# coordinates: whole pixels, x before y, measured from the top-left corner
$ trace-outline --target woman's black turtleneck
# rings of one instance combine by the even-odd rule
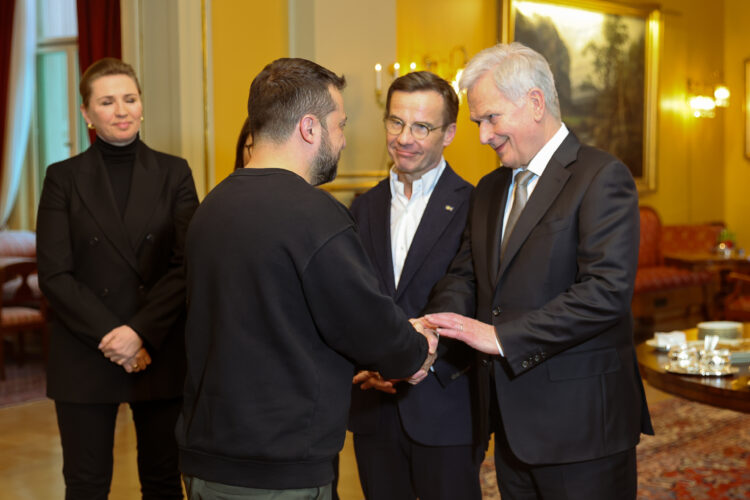
[[[136,155],[137,145],[139,141],[138,136],[134,141],[127,145],[123,146],[118,146],[108,143],[97,136],[93,146],[100,152],[103,158],[107,174],[110,180],[116,204],[122,218],[124,216],[129,194],[134,163]]]

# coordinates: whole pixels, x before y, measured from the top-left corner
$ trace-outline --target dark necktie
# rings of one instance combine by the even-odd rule
[[[501,244],[501,259],[507,245],[508,240],[527,201],[528,195],[527,188],[528,184],[535,175],[533,172],[524,169],[515,176],[514,199],[505,229],[503,232]]]

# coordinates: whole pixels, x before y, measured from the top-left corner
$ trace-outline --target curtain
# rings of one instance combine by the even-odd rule
[[[121,31],[120,0],[77,0],[78,44],[80,69],[82,73],[94,62],[103,57],[110,57],[121,58]],[[95,137],[95,132],[89,129],[89,137],[93,143]]]
[[[0,117],[7,117],[7,96],[10,69],[10,65],[12,38],[13,16],[15,1],[9,1],[0,3]],[[0,119],[0,159],[3,159],[5,130],[6,126],[5,119]],[[3,160],[0,164],[0,187],[2,184],[2,174],[5,164]]]
[[[5,226],[17,196],[30,130],[30,124],[33,106],[35,41],[35,2],[20,0],[4,0],[0,9],[2,16],[0,23],[2,45],[0,59],[0,80],[5,78],[6,82],[0,81],[0,96],[3,111],[0,140],[0,207],[0,228]],[[6,40],[10,40],[9,58],[5,59]]]

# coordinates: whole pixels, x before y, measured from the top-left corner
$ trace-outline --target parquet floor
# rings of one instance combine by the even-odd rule
[[[1,498],[11,500],[51,500],[64,498],[64,484],[62,476],[62,457],[53,401],[44,400],[0,409],[0,493]],[[132,500],[140,498],[136,464],[136,444],[134,428],[129,408],[122,404],[118,416],[114,453],[114,472],[110,500]],[[351,438],[348,434],[341,458],[339,493],[342,500],[361,500],[363,496],[359,484]]]
[[[62,499],[64,495],[61,452],[53,402],[49,399],[0,409],[0,490],[2,499],[17,500],[47,500]],[[136,464],[136,446],[134,428],[129,408],[124,404],[120,409],[117,422],[114,455],[115,466],[110,500],[132,500],[140,498]],[[363,496],[360,488],[351,438],[349,433],[341,457],[340,481],[338,490],[341,500],[361,500]],[[647,386],[647,397],[651,403],[671,396]]]

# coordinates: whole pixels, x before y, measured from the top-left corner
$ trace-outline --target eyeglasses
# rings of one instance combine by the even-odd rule
[[[428,124],[420,122],[416,122],[409,125],[410,132],[415,139],[421,140],[426,138],[431,132],[444,126],[442,125],[432,127]],[[403,121],[392,117],[384,119],[386,130],[389,134],[396,135],[400,135],[406,125]]]

